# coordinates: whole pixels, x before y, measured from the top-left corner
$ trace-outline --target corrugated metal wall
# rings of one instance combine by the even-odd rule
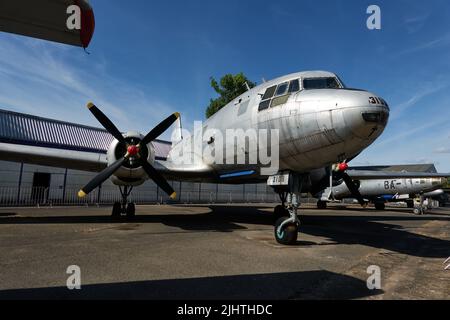
[[[5,142],[67,149],[71,150],[88,151],[105,153],[114,138],[106,130],[98,128],[34,116],[0,109],[0,141]],[[170,142],[156,140],[153,144],[155,148],[156,157],[161,158],[166,158],[171,146]]]

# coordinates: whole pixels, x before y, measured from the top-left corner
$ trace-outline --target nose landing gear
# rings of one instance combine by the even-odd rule
[[[286,173],[271,177],[268,181],[268,184],[279,194],[282,204],[275,207],[274,212],[275,221],[274,232],[275,240],[279,243],[285,245],[293,245],[297,243],[300,221],[298,217],[298,209],[300,205],[299,201],[302,187],[303,177],[302,175],[290,172],[292,173],[286,174]]]
[[[297,194],[293,193],[289,193],[287,197],[288,208],[284,210],[290,215],[278,218],[275,224],[274,231],[275,238],[278,243],[285,245],[292,245],[297,243],[300,221],[298,217],[297,212],[299,205],[297,199]]]

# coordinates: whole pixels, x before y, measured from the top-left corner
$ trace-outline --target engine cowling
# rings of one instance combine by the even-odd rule
[[[131,156],[111,177],[112,182],[116,185],[138,186],[144,183],[148,178],[147,174],[134,156]],[[112,165],[116,161],[124,156],[127,152],[127,145],[124,145],[115,139],[110,146],[107,153],[108,166]],[[148,163],[153,165],[155,160],[155,153],[153,145],[150,143],[146,145],[140,145],[140,157],[146,158]],[[124,134],[125,141],[131,145],[138,145],[144,136],[138,132],[134,131],[131,131]]]

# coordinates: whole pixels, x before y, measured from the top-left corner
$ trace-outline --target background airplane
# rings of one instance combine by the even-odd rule
[[[223,133],[228,129],[277,129],[279,133],[279,173],[269,177],[260,173],[264,166],[260,163],[250,163],[247,156],[245,164],[237,164],[223,152],[222,162],[207,162],[192,148],[184,148],[194,143],[194,135],[187,136],[173,145],[165,161],[156,159],[152,141],[170,127],[180,116],[175,112],[145,135],[132,131],[123,133],[93,104],[88,104],[89,110],[111,135],[110,144],[106,153],[78,149],[77,144],[82,145],[85,139],[96,140],[96,136],[84,137],[81,130],[76,143],[70,146],[44,141],[38,146],[23,145],[18,141],[0,142],[0,160],[6,160],[101,172],[95,178],[80,190],[79,195],[83,197],[109,178],[122,190],[123,202],[114,204],[112,216],[117,217],[124,214],[131,219],[135,213],[135,206],[127,200],[132,188],[152,178],[169,196],[176,197],[175,193],[165,178],[181,181],[199,181],[235,184],[252,183],[266,180],[280,196],[282,204],[275,209],[276,220],[274,231],[276,240],[283,244],[295,244],[298,235],[299,221],[297,214],[301,193],[324,189],[329,184],[330,168],[335,163],[334,175],[342,178],[353,194],[360,194],[353,179],[410,178],[424,175],[420,173],[376,172],[355,170],[347,172],[348,166],[346,162],[359,154],[379,137],[387,124],[389,108],[384,100],[367,91],[346,88],[337,75],[323,71],[311,71],[291,74],[264,83],[248,91],[236,98],[203,124],[203,129],[212,128]],[[269,154],[267,145],[248,136],[248,143],[239,152],[249,156],[263,149]],[[220,146],[212,134],[202,141],[202,148],[238,148],[234,139]],[[33,136],[26,124],[16,123],[13,129],[32,139],[47,139]],[[198,160],[188,164],[180,164],[173,160],[179,154]],[[56,126],[45,130],[57,130]],[[437,174],[430,176],[441,177]]]
[[[87,0],[0,0],[0,31],[22,35],[86,48],[88,47],[94,33],[95,23],[94,12]],[[79,30],[75,29],[71,30],[67,27],[67,21],[70,16],[67,12],[68,7],[72,5],[77,5],[80,9],[81,26]]]
[[[414,198],[420,196],[422,200],[426,198],[430,198],[438,196],[443,193],[442,187],[447,184],[448,180],[443,174],[443,177],[427,177],[423,176],[418,178],[400,178],[364,180],[355,181],[358,187],[359,192],[364,200],[373,203],[377,210],[385,210],[385,202],[397,202],[401,201],[407,203],[409,208],[414,208]],[[332,186],[330,186],[316,194],[314,196],[319,199],[317,206],[320,209],[326,209],[327,203],[336,200],[341,200],[354,197],[352,193],[346,185],[344,181],[334,181]],[[419,214],[424,212],[424,205],[419,204],[414,212]]]

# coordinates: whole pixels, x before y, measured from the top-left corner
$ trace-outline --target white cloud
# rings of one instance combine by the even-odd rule
[[[425,50],[437,48],[444,46],[450,45],[450,33],[448,33],[436,38],[419,44],[413,47],[405,49],[406,50],[401,51],[397,54],[396,55],[397,57],[408,54],[414,53]]]
[[[129,83],[109,74],[104,60],[85,55],[82,50],[32,39],[22,38],[1,34],[0,39],[0,78],[0,108],[8,109],[68,121],[91,125],[100,126],[84,106],[91,100],[102,109],[121,130],[138,130],[146,133],[155,125],[175,110],[165,102],[146,92],[137,84]]]
[[[410,108],[414,106],[420,101],[425,98],[434,94],[444,89],[449,87],[450,85],[448,84],[443,85],[442,83],[435,83],[421,89],[421,91],[416,92],[411,98],[397,105],[392,106],[392,111],[391,109],[390,117],[392,120],[396,119],[402,115],[406,111]]]
[[[440,147],[436,149],[435,148],[434,153],[441,154],[450,154],[450,147]]]

